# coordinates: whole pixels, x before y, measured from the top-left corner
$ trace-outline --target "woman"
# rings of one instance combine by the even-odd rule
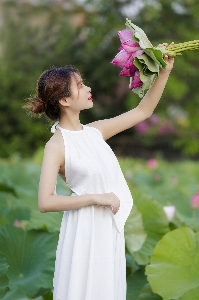
[[[122,173],[116,157],[111,149],[105,141],[111,137],[125,130],[150,117],[159,101],[173,65],[173,59],[165,57],[167,65],[166,69],[161,71],[151,88],[137,107],[114,118],[101,120],[85,125],[80,124],[79,115],[82,110],[93,108],[91,89],[84,84],[78,71],[73,68],[56,68],[45,71],[40,77],[37,84],[37,95],[34,99],[31,109],[35,114],[43,112],[52,120],[60,121],[54,129],[54,134],[45,146],[39,187],[38,204],[41,212],[64,211],[56,255],[54,282],[54,300],[126,300],[126,275],[124,229],[124,225],[132,206],[133,201],[129,189]],[[58,173],[72,191],[72,196],[58,195],[54,192]]]

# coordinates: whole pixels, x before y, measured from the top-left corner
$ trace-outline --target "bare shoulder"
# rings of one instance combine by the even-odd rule
[[[110,125],[112,125],[112,124],[111,120],[113,120],[113,117],[112,119],[108,119],[100,120],[87,124],[87,126],[93,127],[97,129],[101,132],[104,139],[105,140],[106,140],[112,136],[116,134],[117,133],[111,133],[109,132],[111,127],[115,127]]]
[[[63,138],[61,133],[60,130],[56,130],[56,132],[54,134],[46,144],[45,147],[44,151],[44,155],[48,156],[49,154],[52,158],[52,154],[54,158],[61,158],[61,160],[63,160],[65,155],[65,152]]]
[[[104,124],[106,120],[97,120],[99,121],[95,121],[91,123],[86,124],[87,126],[96,128],[97,129],[101,131],[102,132],[103,132]]]

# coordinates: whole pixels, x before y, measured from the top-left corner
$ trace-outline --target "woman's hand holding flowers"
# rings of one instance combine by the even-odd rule
[[[180,55],[183,51],[199,49],[199,40],[196,40],[183,43],[176,44],[172,43],[169,45],[166,43],[158,45],[158,47],[154,47],[147,37],[144,31],[140,28],[131,22],[130,20],[126,19],[126,26],[127,28],[117,32],[120,39],[121,43],[119,50],[120,50],[116,57],[110,62],[113,64],[123,69],[122,70],[119,75],[122,76],[126,76],[130,77],[130,83],[129,88],[136,93],[141,97],[143,97],[146,90],[150,89],[153,83],[157,77],[161,74],[169,74],[173,67],[174,60],[173,57]]]
[[[163,55],[163,58],[166,63],[166,65],[165,69],[161,68],[160,70],[160,74],[165,74],[170,73],[173,68],[174,60],[174,58],[172,57],[167,56],[169,55]],[[168,43],[162,43],[164,44],[159,44],[157,48],[158,49],[165,49],[168,45]],[[174,42],[173,42],[169,45],[174,45]]]

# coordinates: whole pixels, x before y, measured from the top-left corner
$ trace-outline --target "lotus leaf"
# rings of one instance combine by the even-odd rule
[[[151,257],[150,265],[146,266],[146,270],[147,278],[151,285],[152,290],[162,296],[163,300],[177,299],[183,295],[183,294],[188,292],[193,295],[196,291],[190,291],[199,287],[199,232],[195,233],[188,227],[181,227],[166,234],[157,244]]]
[[[42,288],[48,290],[52,288],[52,281],[54,269],[55,253],[58,237],[58,233],[52,234],[45,232],[32,230],[26,232],[20,228],[16,228],[10,225],[6,225],[0,229],[0,240],[5,242],[0,243],[0,250],[5,257],[9,265],[7,273],[9,280],[9,288],[13,291],[18,288],[26,294],[30,295],[34,295]]]

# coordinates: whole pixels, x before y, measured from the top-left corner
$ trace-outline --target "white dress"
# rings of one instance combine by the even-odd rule
[[[63,217],[61,225],[58,245],[56,253],[55,271],[53,283],[54,287],[53,300],[126,300],[126,268],[125,253],[124,224],[131,210],[133,200],[117,159],[115,155],[107,143],[105,142],[101,133],[98,129],[83,124],[83,129],[79,131],[74,131],[66,130],[58,126],[61,131],[65,147],[65,173],[68,187],[72,190],[72,195],[97,194],[112,192],[120,199],[120,208],[115,216],[109,208],[95,205],[85,207],[75,210],[65,211]]]

